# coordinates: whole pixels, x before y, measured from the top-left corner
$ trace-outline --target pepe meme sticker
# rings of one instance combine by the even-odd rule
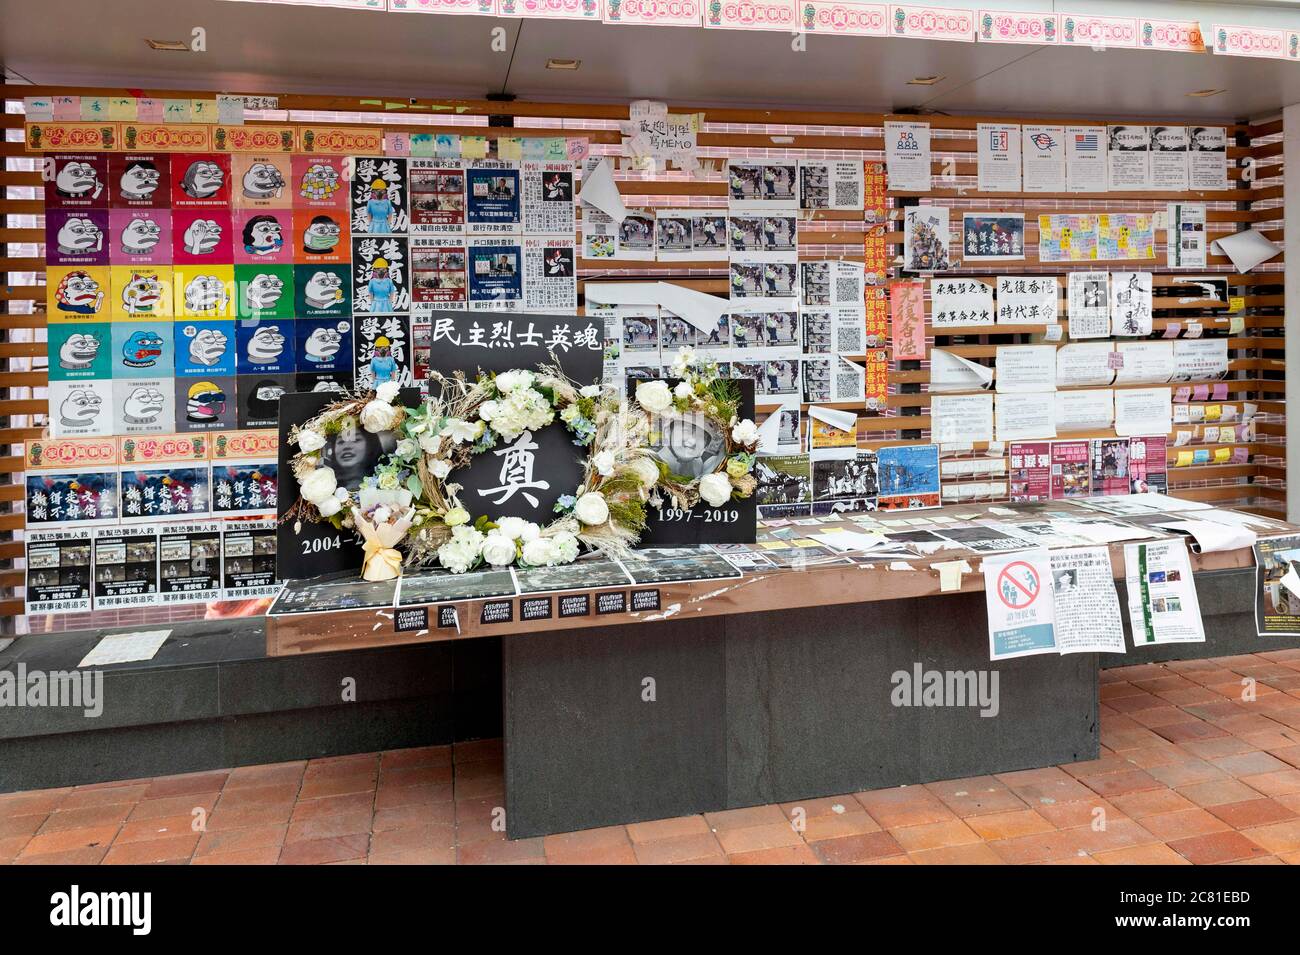
[[[109,208],[108,161],[105,154],[89,154],[85,155],[56,155],[52,157],[52,174],[45,180],[45,205],[47,209]]]
[[[173,208],[228,208],[231,203],[230,181],[231,177],[230,157],[219,154],[179,154],[172,157],[171,176],[172,183],[171,202]]]
[[[232,428],[235,424],[235,378],[231,376],[214,376],[198,378],[176,378],[175,383],[175,416],[177,430],[190,432]]]
[[[171,213],[167,210],[141,209],[114,209],[109,214],[110,241],[107,250],[111,264],[134,265],[138,264],[157,265],[169,265],[172,261]]]
[[[111,380],[86,380],[82,381],[50,381],[49,388],[50,422],[52,435],[56,437],[91,436],[107,435],[112,433],[112,422],[111,401],[112,395]]]
[[[50,355],[49,376],[51,381],[80,379],[109,378],[112,373],[111,326],[106,323],[83,323],[67,325],[50,325],[48,334]]]
[[[165,209],[171,205],[171,194],[169,186],[171,167],[170,157],[165,154],[134,154],[120,155],[114,154],[109,156],[108,171],[111,195],[110,204],[114,209]]]

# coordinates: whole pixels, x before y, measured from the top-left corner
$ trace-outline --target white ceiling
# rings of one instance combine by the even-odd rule
[[[952,112],[1119,116],[1170,115],[1219,119],[1264,117],[1300,99],[1300,63],[1207,55],[843,37],[807,37],[807,52],[793,52],[789,34],[401,14],[206,0],[0,0],[0,60],[12,75],[45,84],[175,88],[243,92],[331,92],[383,96],[474,97],[505,90],[526,99],[620,101],[647,96],[680,104],[790,106],[875,110],[921,107]],[[143,39],[188,39],[194,27],[206,29],[206,53],[169,53],[150,50]],[[581,59],[578,72],[547,71],[549,57]],[[933,87],[908,86],[908,78],[937,72],[947,77]],[[492,28],[506,30],[506,52],[491,51]],[[1188,98],[1188,91],[1226,87],[1227,93],[1206,99]]]

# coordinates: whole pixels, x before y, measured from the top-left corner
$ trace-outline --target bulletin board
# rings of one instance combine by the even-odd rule
[[[1252,404],[1256,411],[1249,437],[1205,442],[1201,426],[1185,446],[1167,439],[1168,489],[1181,496],[1282,517],[1285,511],[1282,255],[1246,274],[1237,274],[1225,258],[1211,253],[1203,273],[1226,279],[1237,323],[1222,311],[1179,302],[1174,277],[1191,272],[1167,268],[1163,229],[1156,232],[1156,258],[1088,264],[1037,261],[1039,214],[1153,213],[1171,202],[1205,202],[1210,240],[1252,226],[1282,245],[1282,122],[1227,122],[1230,188],[1217,192],[981,193],[976,186],[977,117],[897,117],[868,113],[691,107],[703,116],[698,138],[702,168],[694,171],[661,167],[647,173],[623,162],[615,172],[619,191],[629,207],[726,209],[726,160],[850,159],[877,166],[885,162],[884,123],[890,120],[925,121],[932,127],[932,190],[923,194],[890,190],[876,222],[860,211],[822,209],[799,214],[798,259],[867,262],[864,250],[883,251],[888,266],[878,289],[902,277],[903,211],[918,202],[948,207],[956,231],[963,212],[1011,212],[1025,215],[1024,261],[958,266],[942,278],[971,276],[994,282],[998,274],[1056,276],[1060,282],[1062,322],[1067,273],[1082,268],[1153,272],[1153,340],[1173,324],[1200,323],[1203,337],[1226,337],[1230,364],[1226,379],[1181,384],[1218,388],[1225,398],[1193,400],[1189,404]],[[22,113],[6,112],[0,122],[11,135],[2,147],[6,166],[0,173],[4,283],[0,283],[0,415],[0,613],[22,614],[25,442],[43,437],[49,401],[42,158],[13,133],[24,128]],[[345,133],[348,129],[486,137],[585,137],[592,155],[619,156],[627,105],[405,99],[399,115],[375,112],[363,96],[278,94],[273,109],[248,113],[244,126],[275,136],[316,123]],[[923,358],[888,360],[883,404],[834,403],[830,406],[857,412],[860,448],[932,444],[929,356],[936,345],[983,365],[992,365],[998,345],[1042,343],[1043,325],[1010,325],[933,328],[928,304]],[[723,257],[685,262],[577,260],[579,296],[589,282],[662,280],[723,297],[728,295],[728,261]],[[1007,481],[1007,448],[980,442],[944,457],[944,485],[983,484],[979,493],[960,500],[1006,500],[988,488]],[[6,86],[7,109],[35,94],[128,95],[126,90]],[[1117,117],[997,117],[997,122],[1115,124]],[[149,89],[131,95],[196,97],[214,94]],[[1060,438],[1112,438],[1113,430],[1061,434]],[[1177,117],[1132,117],[1133,122],[1177,124]],[[1204,451],[1187,462],[1179,452]],[[867,354],[842,356],[865,364]]]

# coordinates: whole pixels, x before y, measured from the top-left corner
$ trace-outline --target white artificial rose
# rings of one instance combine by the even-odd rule
[[[367,403],[363,408],[360,414],[360,423],[365,430],[371,433],[377,433],[389,431],[395,426],[397,419],[397,411],[391,404],[375,399]]]
[[[429,464],[429,471],[436,479],[441,480],[446,478],[450,472],[451,466],[449,462],[445,460],[440,459],[434,461]]]
[[[600,395],[602,389],[602,385],[589,385],[579,389],[579,394],[583,397],[594,398]]]
[[[594,526],[604,524],[609,518],[608,504],[599,492],[588,492],[579,497],[574,507],[574,515],[585,525]]]
[[[466,524],[471,517],[463,507],[456,506],[448,510],[444,517],[444,523],[450,526],[455,527]]]
[[[498,374],[495,380],[499,392],[506,393],[531,388],[535,380],[535,376],[531,372],[519,370]]]
[[[514,540],[502,534],[492,533],[487,536],[482,545],[481,555],[488,564],[498,567],[507,566],[514,561],[516,554],[516,545]]]
[[[543,566],[554,563],[556,558],[555,550],[550,539],[540,537],[529,541],[523,546],[522,557],[524,562],[530,565]]]
[[[334,471],[328,467],[320,467],[311,472],[301,483],[300,490],[301,496],[310,503],[318,506],[327,499],[332,498],[338,485]]]
[[[419,446],[416,441],[407,438],[398,442],[396,449],[396,454],[401,458],[405,459],[414,457],[419,452]]]
[[[372,512],[372,517],[373,523],[378,524],[387,523],[391,515],[391,512],[388,507],[381,505]]]
[[[514,517],[503,517],[496,522],[497,526],[492,533],[508,538],[512,540],[518,540],[522,538],[530,522],[522,518]]]
[[[329,496],[318,504],[317,507],[322,516],[328,518],[339,512],[342,509],[343,503],[337,496]]]
[[[691,398],[694,392],[690,384],[684,381],[678,384],[674,389],[674,394],[676,398],[685,400]]]
[[[324,447],[326,442],[324,436],[318,432],[313,430],[300,430],[298,437],[298,445],[302,452],[309,453],[316,451]]]
[[[614,472],[615,464],[615,456],[613,452],[606,450],[597,453],[592,460],[593,466],[601,476],[610,477]]]
[[[554,563],[561,564],[570,563],[576,559],[578,555],[579,547],[577,539],[573,534],[562,530],[550,538],[554,553]]]
[[[700,497],[713,507],[721,507],[731,499],[732,487],[730,479],[724,472],[715,472],[703,477],[699,483]]]
[[[659,468],[655,462],[647,457],[639,457],[628,467],[647,489],[654,486],[658,482],[660,475]]]
[[[377,399],[391,404],[396,398],[400,390],[400,386],[397,382],[391,381],[386,381],[378,386],[377,391]]]
[[[530,521],[525,521],[522,529],[517,539],[524,542],[536,539],[541,535],[541,529],[539,525]]]
[[[484,421],[490,421],[499,413],[500,406],[498,402],[494,400],[490,400],[482,403],[479,408],[479,417]]]
[[[672,395],[666,383],[660,380],[651,380],[638,383],[636,390],[636,400],[645,410],[654,413],[660,413],[672,406]]]
[[[758,438],[758,428],[752,420],[748,419],[743,419],[733,427],[731,435],[734,442],[743,446],[747,446],[756,442]]]

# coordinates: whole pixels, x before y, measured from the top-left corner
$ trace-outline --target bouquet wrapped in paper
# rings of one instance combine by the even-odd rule
[[[363,538],[364,553],[362,575],[364,579],[372,581],[389,580],[401,575],[402,555],[398,547],[404,541],[411,526],[414,511],[410,508],[381,503],[365,510],[353,509],[354,525]]]

